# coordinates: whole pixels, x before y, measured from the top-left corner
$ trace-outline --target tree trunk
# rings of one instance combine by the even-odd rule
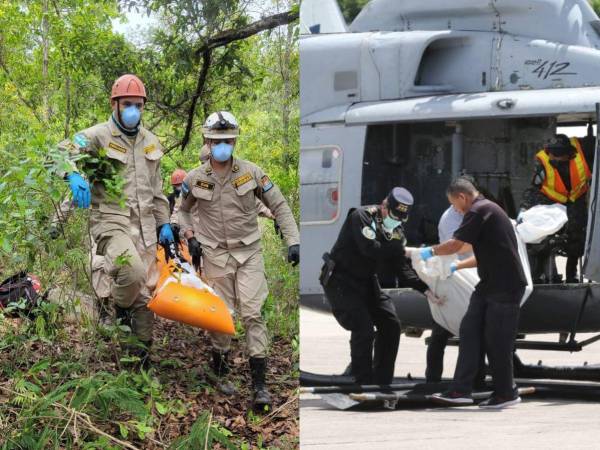
[[[70,133],[71,107],[71,80],[69,75],[66,75],[65,86],[65,103],[66,101],[65,116],[64,137],[69,139]]]
[[[292,89],[292,79],[290,70],[291,58],[294,42],[294,26],[289,23],[285,29],[278,32],[278,56],[279,72],[282,80],[283,90],[283,94],[281,106],[282,132],[282,143],[284,150],[282,163],[288,168],[292,161],[290,153],[293,150],[289,148],[290,144],[290,124],[291,106],[293,94]]]
[[[43,90],[42,94],[43,104],[43,116],[46,123],[49,121],[50,113],[48,87],[48,77],[49,55],[49,31],[48,8],[48,0],[44,0],[43,5],[42,28],[42,47],[43,53],[42,74]]]

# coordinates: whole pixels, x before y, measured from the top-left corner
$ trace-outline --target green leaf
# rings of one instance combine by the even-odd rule
[[[168,407],[159,402],[155,402],[155,407],[157,411],[160,415],[165,415],[168,411]]]
[[[121,437],[125,438],[125,439],[127,438],[129,433],[128,429],[124,424],[120,423],[119,424],[119,430]]]

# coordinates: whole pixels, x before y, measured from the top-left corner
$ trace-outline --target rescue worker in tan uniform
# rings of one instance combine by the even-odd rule
[[[258,210],[258,216],[270,219],[274,221],[276,233],[280,234],[283,239],[283,236],[273,214],[257,196],[256,198],[256,206]],[[210,149],[208,145],[204,144],[201,148],[200,155],[200,163],[202,164],[207,161],[210,157]]]
[[[104,269],[104,257],[96,254],[96,242],[91,238],[91,277],[92,287],[95,294],[94,303],[98,318],[99,325],[106,327],[112,325],[112,318],[110,300],[110,278]],[[60,227],[66,223],[73,209],[73,200],[67,197],[59,206],[52,218],[49,233],[51,239],[57,239],[60,234]]]
[[[209,283],[233,310],[237,305],[245,328],[247,349],[253,384],[253,404],[255,409],[263,410],[271,404],[270,395],[265,386],[265,374],[268,343],[267,330],[261,315],[261,308],[268,294],[257,216],[258,212],[256,201],[257,196],[272,211],[280,225],[288,245],[288,259],[295,267],[299,262],[299,234],[293,215],[283,195],[262,169],[252,163],[231,156],[239,133],[239,126],[232,114],[222,111],[210,115],[203,126],[205,140],[210,149],[210,158],[199,167],[189,173],[182,186],[183,199],[179,212],[180,225],[188,242],[188,247],[195,266],[199,268],[201,256],[204,266],[204,273]],[[229,370],[228,355],[232,338],[227,335],[212,333],[212,365],[216,375],[222,378]],[[234,392],[230,383],[223,382],[220,387],[229,394]]]
[[[97,254],[104,257],[105,269],[112,279],[111,295],[114,301],[117,317],[130,326],[143,345],[130,351],[140,357],[143,367],[148,365],[148,351],[152,341],[153,313],[146,307],[159,276],[156,267],[157,236],[160,243],[166,247],[175,240],[169,222],[169,204],[162,190],[162,180],[160,170],[160,160],[163,155],[162,147],[155,135],[141,126],[141,117],[146,99],[145,87],[140,79],[133,75],[127,74],[116,80],[112,87],[111,102],[113,112],[108,121],[94,126],[76,134],[73,141],[64,141],[59,145],[75,154],[82,153],[89,157],[76,162],[88,178],[91,185],[75,170],[66,176],[70,185],[75,203],[79,207],[88,208],[91,204],[90,225],[92,236],[97,244]],[[110,178],[124,183],[121,190],[108,189]]]

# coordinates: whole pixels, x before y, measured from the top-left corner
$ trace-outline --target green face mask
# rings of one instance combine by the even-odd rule
[[[383,227],[387,230],[391,232],[401,224],[401,221],[400,221],[393,219],[388,215],[387,217],[383,219]]]

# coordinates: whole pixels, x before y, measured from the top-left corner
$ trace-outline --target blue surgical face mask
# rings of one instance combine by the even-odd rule
[[[127,107],[121,111],[121,115],[122,125],[127,128],[131,129],[136,128],[140,121],[141,117],[141,112],[137,107],[132,105],[132,106]]]
[[[390,232],[392,231],[400,225],[401,225],[401,221],[400,221],[393,219],[388,215],[388,216],[383,219],[383,226],[386,230]]]
[[[212,156],[216,161],[220,162],[224,162],[228,161],[231,157],[233,150],[233,145],[223,142],[211,147],[211,152]]]

